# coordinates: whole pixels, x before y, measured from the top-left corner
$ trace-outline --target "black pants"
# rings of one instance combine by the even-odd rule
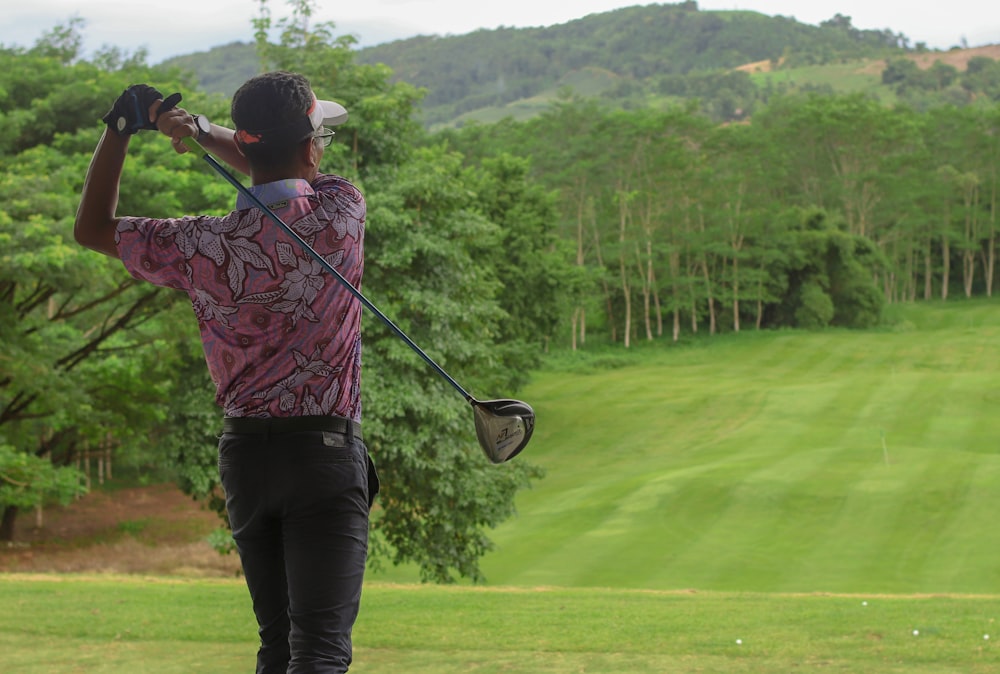
[[[358,613],[367,554],[369,511],[379,483],[364,443],[351,434],[326,431],[264,432],[247,433],[225,432],[219,440],[219,465],[221,480],[226,493],[227,510],[259,626],[260,644],[257,659],[257,674],[330,674],[347,672],[352,659],[351,630]]]

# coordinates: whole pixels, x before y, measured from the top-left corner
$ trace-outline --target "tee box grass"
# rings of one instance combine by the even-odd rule
[[[998,671],[1000,660],[991,633],[1000,610],[1000,597],[839,595],[556,588],[471,588],[372,583],[365,588],[362,612],[354,631],[355,659],[352,673],[406,672],[447,674],[516,672],[534,674],[706,672],[721,673],[819,671],[863,673],[982,674]],[[226,674],[253,671],[257,635],[245,587],[240,580],[185,580],[141,577],[23,576],[0,574],[0,601],[7,610],[0,612],[0,671],[21,674],[104,673],[127,674]]]

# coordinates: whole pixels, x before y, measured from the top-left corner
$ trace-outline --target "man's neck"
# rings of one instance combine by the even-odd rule
[[[290,172],[286,170],[278,171],[258,171],[251,168],[251,181],[253,185],[258,185],[290,179],[302,179],[311,183],[315,178],[317,172],[315,168],[303,167],[299,170]]]

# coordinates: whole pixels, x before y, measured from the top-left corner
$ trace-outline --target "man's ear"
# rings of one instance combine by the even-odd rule
[[[308,142],[302,143],[301,150],[301,159],[309,168],[317,168],[322,156],[322,148],[311,138]]]

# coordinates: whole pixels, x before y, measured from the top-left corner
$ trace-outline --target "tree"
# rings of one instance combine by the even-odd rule
[[[462,156],[437,148],[418,150],[411,161],[399,167],[392,180],[369,192],[369,224],[367,239],[366,286],[373,300],[432,357],[468,388],[491,395],[513,390],[525,374],[520,362],[532,362],[537,347],[498,342],[505,321],[511,320],[497,299],[500,286],[497,268],[489,263],[496,258],[504,233],[481,212],[477,195],[468,188],[478,182],[472,170],[462,168]],[[426,365],[380,323],[365,324],[365,437],[383,475],[382,509],[376,516],[374,550],[396,563],[417,562],[426,581],[449,582],[454,573],[479,580],[478,560],[491,546],[484,530],[512,515],[514,493],[539,472],[522,460],[499,468],[485,464],[472,436],[469,408],[448,384],[428,373]]]
[[[72,468],[54,466],[46,456],[36,456],[20,451],[9,445],[0,444],[0,524],[0,541],[14,540],[14,517],[20,509],[40,507],[53,500],[66,504],[74,497],[86,491],[79,472]]]
[[[79,248],[72,239],[72,221],[89,158],[101,127],[99,120],[127,81],[156,81],[165,87],[184,88],[176,73],[152,69],[125,58],[127,70],[107,71],[79,59],[78,23],[56,28],[30,50],[0,50],[0,120],[5,140],[0,142],[0,166],[6,179],[0,183],[0,240],[3,244],[0,272],[0,328],[5,354],[0,360],[0,444],[17,451],[19,497],[2,502],[5,538],[14,537],[13,518],[24,503],[65,498],[76,453],[103,440],[112,428],[115,442],[126,446],[140,439],[145,445],[152,424],[164,414],[163,382],[170,376],[171,348],[156,352],[158,335],[149,330],[158,315],[177,305],[175,294],[135,283],[118,263]],[[163,148],[150,153],[146,138],[136,139],[122,208],[163,213],[186,202],[205,199],[196,188],[174,195],[164,184],[183,189],[190,186],[183,170],[173,174],[163,168]],[[178,157],[165,161],[188,163]]]

